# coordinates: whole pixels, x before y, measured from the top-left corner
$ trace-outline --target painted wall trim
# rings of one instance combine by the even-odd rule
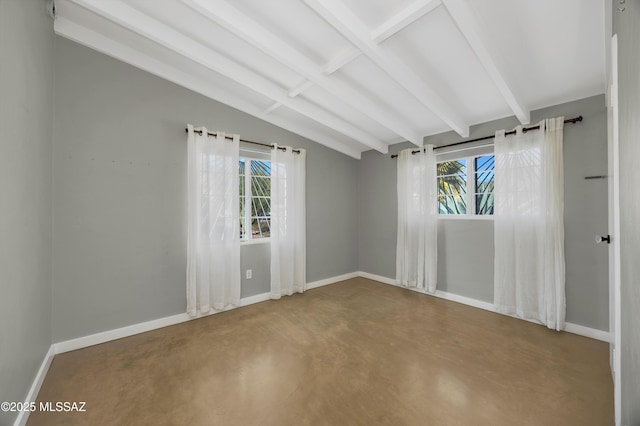
[[[577,324],[571,323],[565,323],[564,331],[583,336],[588,337],[605,342],[610,342],[611,338],[609,332],[588,327]]]
[[[308,290],[327,285],[335,283],[349,279],[355,278],[359,276],[359,272],[352,272],[345,274],[325,279],[316,281],[309,283],[307,283],[306,288]]]
[[[496,311],[492,303],[471,298],[443,291],[437,290],[435,296],[447,300],[486,310],[488,311],[505,315]],[[610,342],[610,332],[571,323],[566,323],[563,331],[606,342]],[[413,291],[432,296],[434,296],[420,289],[410,289],[397,285],[395,279],[360,271],[358,276],[401,288]],[[524,319],[510,315],[506,315],[520,320]],[[539,325],[538,322],[531,320],[525,320]]]
[[[91,346],[161,328],[174,325],[216,313],[191,317],[185,313],[175,315],[86,336],[52,344],[44,358],[43,362],[26,397],[25,402],[35,402],[41,386],[55,355]],[[378,282],[403,288],[397,285],[394,279],[360,271],[307,283],[306,289],[309,290],[331,284],[358,277],[370,279]],[[438,290],[434,296],[447,300],[490,311],[495,312],[492,303],[487,302]],[[602,341],[609,342],[609,332],[570,323],[566,323],[565,331]],[[270,300],[270,293],[261,294],[241,299],[240,307],[246,306]],[[14,422],[14,426],[22,426],[26,424],[30,412],[21,412]],[[410,290],[429,295],[428,293],[415,289]]]
[[[187,321],[191,318],[188,314],[184,313],[149,321],[119,328],[60,342],[54,344],[56,354],[59,354],[95,345],[149,331],[181,323]]]
[[[191,317],[186,313],[171,316],[119,328],[52,344],[49,349],[26,397],[25,402],[35,402],[39,391],[55,355],[80,349],[118,339],[185,322],[224,311],[220,311]],[[346,274],[308,283],[306,289],[308,290],[358,277],[357,271]],[[270,300],[270,293],[264,293],[240,299],[240,307],[242,307]],[[26,424],[29,416],[29,412],[21,412],[15,421],[13,426],[22,426]]]
[[[25,403],[35,402],[37,398],[40,389],[55,355],[55,350],[54,345],[51,345],[45,355],[42,363],[37,373],[26,397]],[[14,426],[22,426],[26,424],[30,413],[29,411],[21,411],[14,422]]]
[[[55,353],[59,354],[119,339],[154,330],[223,312],[236,308],[230,307],[220,311],[210,312],[206,314],[199,314],[192,318],[186,313],[178,314],[149,321],[102,332],[65,341],[55,343]],[[269,293],[260,294],[241,299],[239,307],[243,307],[271,299]]]
[[[233,308],[192,317],[185,313],[178,314],[149,321],[102,332],[65,341],[59,342],[54,344],[55,354],[58,354],[91,346],[149,331],[181,323],[195,319],[225,311]],[[358,273],[355,272],[308,283],[306,287],[308,290],[348,279],[357,277]],[[242,307],[265,301],[270,300],[270,294],[269,292],[240,299],[240,307]]]

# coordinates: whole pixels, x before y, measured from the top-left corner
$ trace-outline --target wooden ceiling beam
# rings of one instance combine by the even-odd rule
[[[439,6],[441,5],[441,0],[418,0],[413,3],[389,19],[371,32],[371,39],[378,44],[392,36],[423,16],[429,13]]]
[[[189,6],[265,53],[331,94],[336,98],[347,104],[393,132],[420,146],[422,145],[423,137],[401,118],[393,116],[390,111],[376,103],[360,92],[342,81],[328,77],[319,70],[315,63],[265,28],[259,23],[245,15],[223,0],[183,0],[183,3]],[[371,144],[367,145],[381,152],[387,152],[387,144],[381,142],[375,146]]]
[[[361,159],[361,152],[352,148],[321,132],[311,129],[296,122],[274,115],[269,116],[266,112],[262,111],[253,104],[232,93],[215,86],[210,83],[149,56],[143,52],[115,41],[83,26],[59,16],[54,23],[54,29],[56,34],[71,40],[124,62],[219,102],[309,139],[356,159]],[[182,127],[176,130],[182,132]]]
[[[467,0],[442,0],[444,5],[455,24],[464,37],[502,96],[513,112],[522,124],[530,124],[530,111],[518,97],[509,83],[501,66],[499,66],[497,60],[499,56],[491,52],[491,44],[488,39],[484,34],[483,25],[479,22]]]
[[[376,149],[384,153],[388,152],[387,145],[364,131],[312,103],[300,98],[291,98],[276,84],[261,75],[242,66],[200,43],[164,24],[140,12],[120,0],[111,0],[107,2],[96,0],[72,0],[73,2],[109,19],[127,29],[143,36],[155,42],[164,47],[230,79],[237,83],[289,108],[368,147]]]
[[[306,4],[310,6],[315,12],[333,27],[392,79],[413,96],[448,126],[463,137],[467,137],[469,133],[469,126],[449,104],[412,69],[397,58],[392,56],[371,39],[370,32],[357,16],[338,0],[305,0]]]
[[[387,21],[371,32],[371,38],[378,44],[389,38],[416,20],[432,11],[441,4],[441,0],[419,0],[417,1],[395,15]],[[333,59],[323,66],[322,71],[324,75],[330,75],[337,71],[349,63],[362,55],[362,52],[358,49],[350,47],[341,52]],[[297,93],[299,93],[306,89],[306,86]]]

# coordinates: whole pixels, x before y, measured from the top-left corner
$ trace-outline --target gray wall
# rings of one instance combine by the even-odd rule
[[[621,349],[622,424],[630,426],[640,425],[640,333],[638,329],[640,322],[640,218],[640,192],[637,187],[640,180],[640,168],[638,164],[640,151],[640,0],[626,1],[626,10],[621,13],[617,11],[617,2],[613,1],[614,33],[618,33],[619,53],[619,86],[620,162],[621,262],[621,330],[622,336]]]
[[[53,90],[53,22],[46,16],[44,1],[0,0],[0,249],[0,285],[2,292],[0,299],[0,401],[23,401],[51,343],[51,153]],[[0,413],[0,424],[10,424],[16,416],[12,413]]]
[[[60,341],[185,312],[186,224],[186,122],[238,134],[249,140],[276,142],[307,149],[307,282],[355,271],[357,267],[357,161],[353,159],[60,37],[56,37],[55,82],[56,86],[54,136],[54,274],[53,329],[54,341]],[[243,298],[269,291],[269,249],[267,244],[242,246]],[[244,280],[244,271],[253,268],[253,280]]]
[[[607,234],[607,180],[584,180],[585,176],[607,174],[606,112],[604,96],[602,95],[531,112],[533,124],[543,119],[562,115],[568,118],[583,114],[585,121],[576,125],[566,125],[564,133],[565,184],[565,233],[567,321],[602,330],[608,330],[608,268],[607,247],[594,244],[595,234]],[[360,164],[359,237],[359,268],[363,271],[391,278],[395,278],[395,260],[397,216],[396,161],[376,152],[370,151],[364,154]],[[438,274],[438,289],[488,302],[493,302],[493,222],[489,220],[462,220],[444,219],[439,221]],[[470,138],[492,135],[498,129],[511,129],[519,123],[512,117],[476,125],[471,128]],[[425,142],[440,145],[460,141],[460,136],[451,132],[425,138]],[[411,146],[404,142],[390,148],[390,154]]]

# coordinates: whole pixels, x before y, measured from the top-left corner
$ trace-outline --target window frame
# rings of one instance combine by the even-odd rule
[[[239,168],[238,171],[239,180],[244,178],[244,196],[240,195],[238,200],[239,204],[242,198],[244,198],[245,212],[239,211],[239,218],[242,222],[244,230],[251,230],[252,214],[251,216],[253,195],[251,181],[252,177],[251,166],[251,161],[258,161],[271,163],[270,158],[259,158],[259,156],[245,155],[241,153],[239,158],[239,162],[244,160],[245,164],[244,171],[244,176],[241,176]],[[267,237],[255,238],[252,232],[245,232],[244,237],[241,234],[240,243],[243,245],[259,244],[264,243],[269,243],[271,238],[270,236]],[[269,201],[271,201],[271,194],[269,194]],[[271,212],[269,212],[269,221],[270,217]],[[269,179],[271,179],[271,175],[269,175]]]
[[[495,162],[495,156],[493,152],[487,152],[481,153],[475,152],[471,154],[458,156],[441,160],[436,159],[436,165],[448,161],[465,161],[466,187],[466,191],[465,195],[466,201],[466,214],[448,214],[440,213],[439,206],[439,201],[435,201],[438,203],[438,219],[449,220],[493,220],[495,214],[476,214],[476,180],[478,172],[475,160],[480,157],[487,156],[494,156]],[[438,181],[441,177],[436,175],[436,185],[438,185]]]

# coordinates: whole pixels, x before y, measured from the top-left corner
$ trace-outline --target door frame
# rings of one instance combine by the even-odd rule
[[[614,385],[614,408],[616,425],[621,425],[621,374],[620,370],[621,362],[621,318],[620,309],[621,305],[620,284],[620,205],[619,182],[619,120],[618,97],[618,45],[617,34],[611,38],[611,53],[610,74],[607,95],[608,143],[608,218],[609,232],[611,236],[609,248],[609,298],[610,322],[609,326],[611,339],[610,346],[610,363]]]

